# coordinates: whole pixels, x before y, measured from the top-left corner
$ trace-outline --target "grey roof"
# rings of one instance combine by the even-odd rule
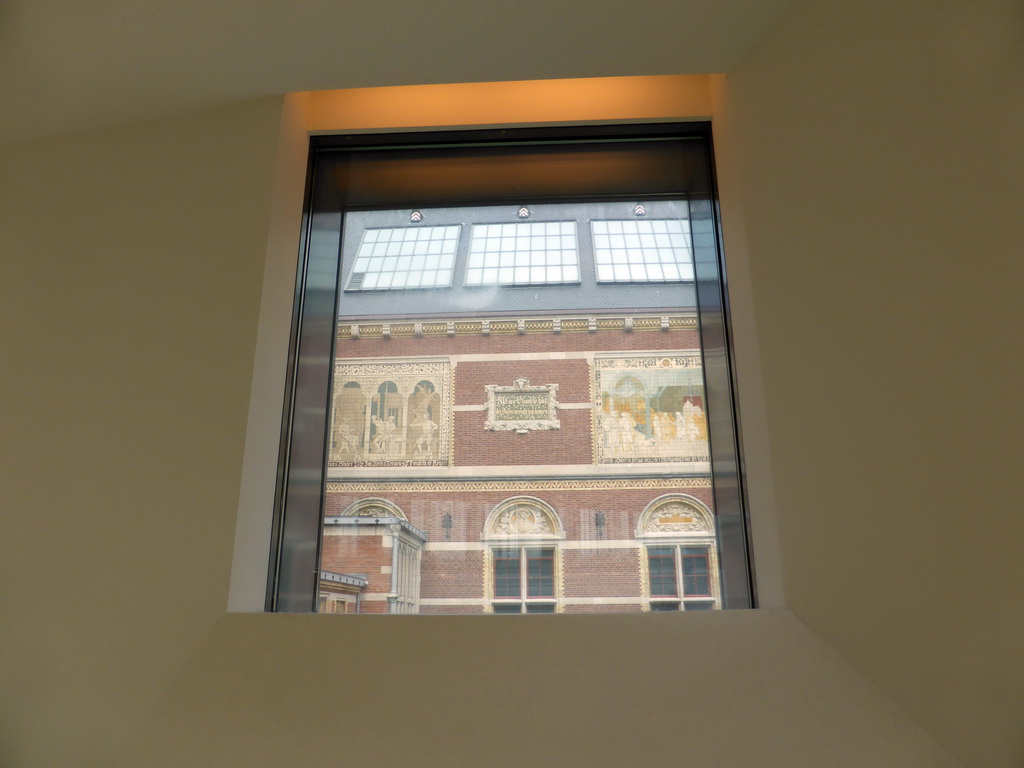
[[[357,211],[329,217],[328,221],[314,222],[314,247],[340,249],[342,256],[339,305],[339,318],[394,318],[515,313],[562,314],[613,311],[693,310],[697,305],[693,279],[674,281],[599,283],[597,279],[591,220],[622,220],[633,216],[634,202],[529,205],[529,218],[520,218],[518,206],[421,209],[422,219],[410,210]],[[516,285],[488,284],[466,285],[474,226],[512,223],[573,222],[578,240],[579,273],[577,281]],[[365,275],[370,264],[366,240],[379,238],[377,231],[442,226],[460,228],[450,286],[378,290],[364,288]],[[715,247],[710,219],[684,201],[646,201],[644,220],[688,220],[698,258],[702,248]],[[404,269],[409,275],[397,279],[404,285],[423,281],[416,272],[423,266],[407,245],[402,266],[394,258],[387,266],[394,275]],[[380,274],[386,268],[378,260],[373,267]],[[565,270],[560,281],[576,275],[570,270]],[[533,259],[546,257],[540,248]]]

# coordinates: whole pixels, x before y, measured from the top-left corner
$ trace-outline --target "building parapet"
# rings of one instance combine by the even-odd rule
[[[417,528],[405,520],[398,517],[376,517],[364,515],[362,516],[337,516],[325,517],[324,522],[326,526],[343,526],[347,525],[358,526],[398,526],[424,543],[428,537],[427,532]]]
[[[439,319],[426,322],[338,322],[338,339],[377,339],[411,337],[469,336],[579,333],[622,332],[626,333],[660,331],[696,330],[698,326],[695,312],[685,314],[655,315],[542,317],[529,319],[491,318],[452,320]]]
[[[319,576],[321,582],[326,582],[348,586],[363,588],[367,586],[368,580],[364,577],[321,570]]]

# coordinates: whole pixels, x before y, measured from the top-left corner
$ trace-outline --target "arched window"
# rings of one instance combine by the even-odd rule
[[[551,506],[534,497],[520,496],[504,500],[494,507],[486,519],[482,538],[485,543],[487,578],[485,592],[492,613],[558,613],[562,594],[561,581],[562,568],[559,544],[565,535],[559,516]]]
[[[714,516],[698,499],[684,494],[667,494],[651,502],[640,515],[636,532],[643,545],[642,576],[647,609],[652,611],[709,610],[721,608],[721,582],[719,571],[716,530]]]

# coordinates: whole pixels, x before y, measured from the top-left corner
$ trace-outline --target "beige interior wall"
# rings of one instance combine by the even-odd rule
[[[765,42],[728,76],[768,417],[788,607],[916,718],[967,766],[1024,765],[1020,720],[1024,707],[1024,578],[1019,480],[1022,445],[1020,323],[1024,228],[1024,8],[1016,2],[939,3],[928,0],[795,3]]]
[[[203,638],[222,621],[226,598],[263,268],[280,99],[269,99],[187,117],[18,146],[0,151],[0,251],[4,266],[0,289],[0,375],[3,521],[0,538],[0,766],[107,766]]]
[[[349,622],[342,618],[225,614],[281,117],[280,100],[264,100],[187,117],[8,148],[0,153],[0,226],[2,339],[4,533],[0,540],[4,619],[0,624],[0,763],[6,766],[273,766],[353,759],[366,765],[613,765],[684,761],[725,766],[951,766],[934,742],[787,610],[638,617],[431,618]],[[1019,765],[1021,585],[1016,546],[1022,532],[1012,493],[1018,359],[1008,317],[1019,276],[1021,147],[1010,110],[1022,86],[1003,18],[959,14],[958,6],[908,0],[896,4],[800,3],[762,47],[731,75],[729,102],[760,344],[789,606],[969,765]]]

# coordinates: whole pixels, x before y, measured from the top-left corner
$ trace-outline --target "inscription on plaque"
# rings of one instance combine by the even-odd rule
[[[548,393],[520,392],[508,392],[495,395],[495,419],[501,421],[530,420],[542,420],[548,418],[548,409],[549,397]]]
[[[487,419],[484,426],[488,430],[524,433],[535,430],[560,429],[560,423],[556,416],[558,384],[532,385],[527,378],[516,378],[511,386],[487,385],[485,389],[487,396]]]

